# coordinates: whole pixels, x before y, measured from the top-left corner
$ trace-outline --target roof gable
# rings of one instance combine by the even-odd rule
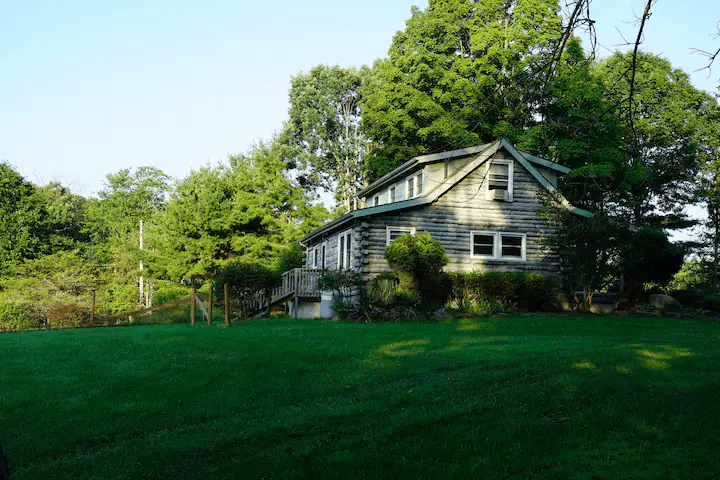
[[[404,178],[419,165],[435,163],[455,158],[468,157],[468,161],[445,180],[427,192],[424,196],[402,201],[364,208],[350,212],[307,234],[299,241],[302,243],[310,240],[323,233],[338,229],[354,219],[411,208],[415,208],[435,202],[444,194],[454,187],[496,154],[500,149],[504,149],[529,172],[532,177],[549,192],[556,195],[560,195],[556,188],[535,168],[534,164],[553,169],[562,173],[570,172],[569,168],[541,158],[521,152],[512,145],[505,139],[500,139],[488,144],[429,155],[416,157],[398,167],[367,187],[358,192],[358,197],[370,195],[390,184]],[[565,199],[560,196],[560,203],[572,213],[586,217],[592,216],[591,212],[573,206]]]

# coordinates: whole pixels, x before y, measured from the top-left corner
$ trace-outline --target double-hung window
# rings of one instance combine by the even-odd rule
[[[391,186],[389,190],[389,203],[394,203],[396,200],[396,188],[395,186]]]
[[[338,235],[338,269],[351,269],[351,252],[352,246],[351,233],[353,233],[349,230]]]
[[[471,244],[470,249],[472,257],[508,260],[518,260],[522,261],[526,260],[526,234],[498,232],[485,232],[473,231],[471,234]]]
[[[512,161],[504,160],[495,160],[489,163],[486,184],[487,182],[486,198],[492,200],[512,201],[513,195],[513,165]]]
[[[408,234],[414,235],[416,231],[414,227],[387,226],[386,229],[386,245],[390,245],[395,239],[404,234],[410,233]]]
[[[423,172],[421,171],[407,178],[407,198],[410,199],[414,197],[422,195],[424,188],[424,179]]]

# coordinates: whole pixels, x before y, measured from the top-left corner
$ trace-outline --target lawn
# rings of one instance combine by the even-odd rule
[[[232,329],[203,325],[146,326],[0,334],[0,442],[9,458],[12,479],[87,479],[382,478],[695,479],[720,477],[720,325],[704,320],[610,317],[498,317],[426,323],[356,324],[303,320],[266,320],[235,324]]]

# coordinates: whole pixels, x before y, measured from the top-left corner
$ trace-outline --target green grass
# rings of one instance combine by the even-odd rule
[[[356,324],[299,320],[267,320],[236,324],[230,329],[199,324],[0,334],[0,442],[9,458],[13,480],[34,479],[299,478],[443,478],[696,479],[720,477],[720,324],[699,320],[605,317],[504,317],[434,323]]]

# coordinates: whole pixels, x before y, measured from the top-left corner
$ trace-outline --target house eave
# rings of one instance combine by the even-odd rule
[[[342,230],[342,227],[356,219],[402,210],[413,208],[432,203],[432,199],[425,197],[421,197],[413,199],[356,210],[348,213],[310,232],[297,241],[302,244],[309,242],[318,237],[333,231],[337,231]]]

